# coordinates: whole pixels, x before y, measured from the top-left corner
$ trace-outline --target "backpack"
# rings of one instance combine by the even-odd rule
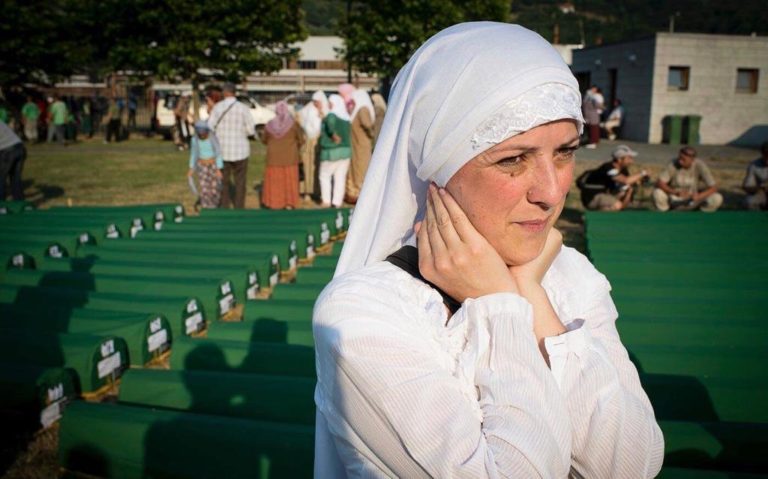
[[[580,191],[582,204],[586,207],[589,202],[599,193],[603,193],[607,190],[603,184],[591,183],[589,182],[592,174],[596,169],[587,170],[580,174],[576,180],[576,185]]]

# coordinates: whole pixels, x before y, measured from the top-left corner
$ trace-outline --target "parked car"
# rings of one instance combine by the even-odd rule
[[[160,95],[158,102],[156,111],[157,123],[157,130],[167,139],[171,139],[176,122],[174,112],[175,107],[181,96],[181,91],[159,91]],[[273,109],[261,105],[255,100],[247,96],[237,96],[238,101],[248,106],[257,128],[261,128],[276,115]],[[200,106],[198,112],[198,117],[202,119],[208,119],[208,113],[204,98],[201,93],[200,102]],[[193,105],[190,101],[189,115],[193,117]]]

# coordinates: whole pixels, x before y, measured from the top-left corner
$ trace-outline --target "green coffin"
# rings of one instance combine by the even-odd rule
[[[303,320],[311,323],[315,299],[303,300],[283,300],[271,298],[268,300],[256,300],[246,301],[243,311],[243,318],[246,320],[253,320],[264,319],[284,321],[298,321]],[[279,289],[285,286],[290,287],[290,285],[280,285]]]
[[[315,370],[314,349],[308,346],[268,343],[263,343],[195,338],[181,338],[174,342],[171,358],[171,368],[178,370],[200,370],[303,377],[315,378]]]
[[[641,374],[642,385],[654,407],[656,418],[664,420],[752,422],[768,423],[768,411],[764,406],[768,401],[768,382],[761,379],[748,379],[724,377],[700,377],[665,374]]]
[[[170,348],[172,340],[172,332],[167,318],[160,314],[151,315],[131,313],[122,313],[118,315],[105,315],[89,318],[85,315],[68,315],[60,313],[49,313],[43,309],[35,311],[0,304],[0,327],[5,327],[50,333],[81,333],[116,336],[124,339],[129,347],[131,365],[141,367]]]
[[[0,284],[0,302],[11,304],[17,307],[46,314],[55,314],[69,319],[71,311],[78,309],[99,310],[97,319],[104,315],[122,315],[127,312],[164,315],[168,319],[174,339],[182,336],[199,332],[206,328],[207,322],[211,320],[200,300],[194,297],[186,296],[171,297],[125,293],[102,293],[76,289],[43,287],[22,287]]]
[[[107,384],[110,379],[119,377],[130,361],[127,343],[121,338],[113,336],[78,333],[55,334],[13,329],[1,329],[0,334],[0,363],[9,362],[42,366],[70,368],[76,372],[80,382],[79,389],[84,392],[95,391]]]
[[[301,424],[311,426],[315,424],[315,407],[313,398],[315,385],[314,378],[290,377],[208,371],[193,371],[133,369],[125,373],[121,381],[119,399],[121,404],[174,410],[213,415],[265,421]]]
[[[133,275],[112,275],[102,274],[96,275],[78,272],[48,272],[33,270],[14,270],[6,272],[5,284],[20,286],[63,288],[109,293],[128,293],[168,297],[193,296],[199,299],[206,311],[212,311],[217,318],[230,312],[236,304],[235,292],[233,282],[225,279],[212,279],[186,278],[182,280],[171,277],[154,276],[148,277]]]
[[[207,333],[207,338],[239,341],[270,342],[309,346],[314,345],[311,321],[303,320],[291,321],[263,319],[247,320],[240,322],[215,322],[210,324]]]
[[[87,403],[79,401],[68,406],[61,423],[59,438],[59,465],[65,469],[102,477],[127,478],[291,478],[311,478],[313,470],[314,426],[265,422],[235,418],[112,404]]]
[[[46,427],[58,419],[65,404],[78,396],[76,373],[70,369],[58,367],[50,367],[28,364],[1,362],[0,367],[0,410],[15,410],[27,416],[35,423]]]
[[[660,421],[659,424],[664,434],[665,442],[665,454],[664,465],[670,467],[682,467],[749,472],[768,472],[768,457],[765,453],[768,449],[768,424],[750,423]]]

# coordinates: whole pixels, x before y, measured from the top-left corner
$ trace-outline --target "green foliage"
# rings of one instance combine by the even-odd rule
[[[215,76],[238,81],[243,75],[253,71],[272,72],[281,68],[283,60],[296,54],[289,44],[306,38],[300,0],[219,0],[215,2],[201,2],[189,0],[135,0],[128,5],[122,0],[102,1],[102,8],[124,9],[120,17],[134,21],[120,23],[121,31],[109,56],[111,63],[117,67],[146,70],[168,79],[190,78],[195,82],[199,77],[199,69],[204,68],[213,69]]]
[[[182,0],[9,0],[3,3],[3,17],[13,21],[0,21],[0,86],[15,85],[27,82],[46,83],[74,73],[88,73],[94,76],[117,70],[141,71],[169,79],[198,79],[198,69],[211,68],[218,77],[237,80],[244,74],[256,71],[271,72],[280,68],[284,59],[296,54],[289,44],[307,38],[299,0],[218,0],[214,2]]]
[[[577,0],[573,2],[576,12],[568,14],[562,13],[558,7],[562,2],[554,0],[515,0],[512,11],[515,22],[536,31],[549,40],[553,40],[556,24],[560,29],[560,43],[580,43],[584,41],[586,45],[627,40],[669,30],[670,17],[674,18],[675,32],[749,35],[754,32],[760,35],[768,35],[768,10],[762,0],[750,0],[735,2],[719,0]]]
[[[74,72],[89,59],[91,49],[88,41],[83,41],[83,36],[74,33],[82,32],[82,20],[72,13],[79,2],[75,0],[39,1],[35,0],[8,0],[3,2],[2,9],[3,21],[0,21],[0,86],[16,85],[28,82],[45,83],[51,82]]]
[[[455,0],[398,0],[394,1],[366,0],[352,3],[349,17],[340,22],[340,34],[345,40],[345,47],[341,54],[358,70],[369,73],[376,73],[386,79],[392,79],[414,51],[428,38],[448,26],[465,21],[478,20],[509,21],[509,1],[494,0],[490,1],[474,0],[465,1]]]
[[[345,9],[344,3],[337,0],[302,0],[302,7],[305,12],[305,21],[311,35],[321,35],[326,36],[331,35],[335,35],[338,27],[338,19],[344,15]]]

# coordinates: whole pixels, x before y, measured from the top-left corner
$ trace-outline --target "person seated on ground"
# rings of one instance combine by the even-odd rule
[[[619,145],[612,151],[612,159],[596,169],[584,173],[583,180],[577,182],[580,188],[582,203],[588,210],[617,211],[624,209],[631,201],[634,191],[634,187],[642,182],[648,175],[645,170],[631,176],[628,168],[633,162],[638,153],[625,145]]]
[[[717,184],[708,167],[702,160],[696,158],[696,150],[689,146],[685,146],[679,150],[678,158],[674,160],[662,171],[652,196],[655,207],[660,211],[667,211],[671,209],[686,210],[692,210],[699,209],[706,212],[714,212],[722,205],[723,197],[718,191]]]
[[[747,171],[742,186],[747,195],[744,201],[745,207],[749,210],[764,210],[768,209],[768,140],[761,145],[761,157],[755,160],[748,165]]]
[[[620,100],[616,98],[613,102],[613,107],[606,121],[599,126],[604,127],[609,140],[615,140],[617,136],[614,131],[615,129],[620,128],[624,120],[624,109]]]

